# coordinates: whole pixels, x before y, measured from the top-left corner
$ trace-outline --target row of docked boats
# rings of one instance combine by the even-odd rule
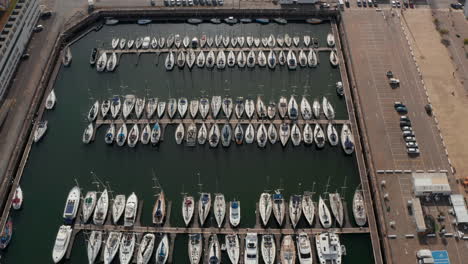
[[[98,72],[102,72],[106,71],[109,72],[113,72],[117,66],[118,64],[118,58],[116,53],[114,52],[108,54],[105,52],[98,53],[100,52],[95,48],[92,51],[90,62],[91,65],[95,65]]]
[[[141,241],[137,241],[137,237],[135,233],[131,232],[116,232],[118,231],[109,232],[105,240],[105,232],[98,230],[94,230],[89,235],[87,239],[87,248],[88,264],[96,263],[99,252],[103,246],[103,252],[104,264],[112,264],[118,253],[119,263],[124,264],[134,263],[141,264],[154,263],[150,260],[154,257],[155,263],[162,264],[167,262],[169,251],[169,239],[166,233],[161,238],[157,238],[153,233],[147,233],[142,237]],[[136,253],[136,260],[135,257],[135,251]]]
[[[296,47],[301,46],[319,48],[319,40],[309,35],[302,35],[302,43],[300,36],[289,36],[289,34],[275,36],[272,34],[262,37],[255,37],[251,35],[245,36],[239,36],[219,35],[211,36],[203,35],[199,37],[182,36],[178,34],[172,34],[166,37],[162,36],[157,37],[145,36],[134,39],[118,38],[111,39],[111,47],[116,50],[139,49],[186,49],[190,48],[194,49],[201,48],[241,48],[246,47],[251,48],[255,48]],[[327,45],[334,48],[335,42],[334,35],[330,32],[327,36]]]
[[[222,97],[217,95],[212,96],[211,100],[207,97],[189,99],[185,97],[175,98],[169,98],[167,102],[156,97],[148,98],[128,94],[122,97],[115,95],[110,99],[104,100],[100,103],[97,99],[91,107],[87,115],[88,122],[93,122],[99,117],[111,119],[116,119],[120,118],[127,119],[135,118],[160,119],[167,117],[170,119],[179,118],[205,119],[210,118],[216,119],[220,116],[227,119],[235,118],[240,119],[246,118],[251,119],[255,118],[260,119],[273,119],[277,118],[295,120],[301,119],[308,120],[322,118],[322,114],[326,119],[333,120],[335,117],[335,111],[333,106],[329,100],[324,96],[320,102],[320,98],[315,98],[311,104],[307,96],[303,96],[299,103],[293,94],[289,99],[285,96],[281,96],[277,102],[272,99],[266,104],[261,96],[257,96],[256,101],[252,98],[237,97],[234,99],[229,96]]]
[[[213,50],[197,52],[191,49],[174,52],[170,50],[165,59],[165,70],[172,71],[176,65],[180,70],[187,66],[191,70],[195,65],[199,68],[206,68],[211,69],[215,68],[222,70],[228,67],[235,67],[236,65],[241,68],[267,67],[271,69],[275,69],[277,65],[282,66],[287,66],[289,70],[295,70],[299,66],[302,68],[309,67],[316,68],[319,62],[317,51],[313,49],[307,49],[292,50],[294,49],[276,51],[272,50],[260,50],[257,52],[253,50],[242,50],[238,51],[230,50],[221,50],[217,51]],[[334,48],[330,53],[330,62],[335,68],[339,63],[338,57]]]
[[[39,121],[33,133],[33,141],[36,143],[40,141],[45,134],[48,128],[48,121],[46,120],[42,120],[44,121]],[[55,106],[57,99],[56,100],[56,95],[54,89],[52,89],[48,95],[47,97],[44,105],[46,110],[52,110]]]
[[[184,195],[182,203],[182,214],[184,221],[185,225],[188,227],[192,221],[194,214],[195,210],[198,210],[199,222],[202,227],[204,225],[209,215],[211,210],[212,210],[218,227],[221,228],[224,223],[226,215],[230,216],[229,217],[229,222],[232,227],[236,227],[239,225],[241,218],[241,212],[240,201],[233,199],[235,200],[230,201],[227,208],[226,200],[223,194],[219,193],[214,195],[214,199],[212,202],[212,197],[210,193],[202,192],[200,195],[198,203],[198,207],[195,206],[195,199],[194,196]]]

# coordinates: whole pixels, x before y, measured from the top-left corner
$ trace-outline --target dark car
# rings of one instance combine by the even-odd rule
[[[408,112],[408,110],[406,106],[399,106],[401,107],[396,107],[396,111],[400,114],[407,114]]]
[[[400,119],[400,121],[403,121],[410,122],[410,120],[408,116],[401,116]]]
[[[402,102],[398,101],[394,102],[394,107],[395,109],[399,107],[406,107]]]
[[[407,120],[408,121],[400,121],[400,128],[407,126],[410,127],[412,126],[411,121]]]
[[[453,3],[449,5],[454,9],[463,9],[463,4],[459,3]]]

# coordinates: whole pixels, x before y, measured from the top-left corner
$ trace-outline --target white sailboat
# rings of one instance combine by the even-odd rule
[[[325,115],[327,119],[332,120],[335,118],[335,114],[334,109],[331,104],[327,99],[326,97],[323,97],[322,103],[322,107]]]
[[[128,198],[126,202],[125,210],[124,215],[124,226],[129,227],[133,226],[135,222],[136,217],[138,208],[138,201],[137,197],[135,193],[132,193]]]
[[[294,123],[291,129],[291,140],[293,144],[293,146],[299,146],[301,144],[302,138],[302,134],[299,127],[296,123]]]
[[[344,215],[344,210],[343,205],[341,199],[341,197],[339,193],[335,192],[336,193],[329,193],[330,205],[333,215],[334,215],[338,225],[341,227],[343,227]]]
[[[107,264],[111,264],[119,248],[122,235],[120,232],[110,232],[106,241],[104,251],[104,263]]]
[[[367,223],[367,218],[365,206],[363,197],[362,190],[358,189],[356,189],[353,199],[353,214],[355,221],[358,226],[363,226]]]
[[[208,134],[208,139],[210,147],[214,148],[218,146],[220,139],[220,131],[219,127],[217,123],[216,123],[212,125]]]
[[[270,50],[268,54],[268,65],[270,69],[274,69],[276,67],[277,61],[275,52],[272,50]]]
[[[216,65],[218,69],[224,69],[226,66],[226,56],[223,50],[219,51],[217,56],[216,59]]]
[[[347,124],[344,124],[341,131],[341,141],[343,149],[346,154],[351,155],[354,151],[355,146],[354,142],[354,138],[351,131],[348,126]]]
[[[254,126],[250,123],[249,124],[247,127],[245,135],[245,142],[248,144],[252,144],[255,138],[255,130]]]
[[[98,115],[99,111],[99,101],[96,100],[92,106],[91,107],[88,113],[87,117],[89,122],[94,122],[96,119]]]
[[[233,102],[231,97],[227,97],[227,96],[223,99],[222,108],[223,112],[227,119],[229,119],[231,117],[233,109]]]
[[[166,57],[165,62],[165,66],[166,70],[171,71],[169,70],[173,70],[175,62],[175,57],[173,52],[171,50]]]
[[[209,98],[204,97],[200,99],[199,107],[199,111],[202,118],[205,119],[208,115],[210,108]]]
[[[123,213],[125,209],[126,202],[126,198],[125,195],[121,194],[115,196],[112,207],[112,219],[114,224],[117,224]]]
[[[110,109],[111,103],[110,105],[110,100],[104,100],[101,105],[101,114],[104,120],[106,118],[108,113]]]
[[[212,114],[213,118],[216,118],[219,113],[221,109],[222,104],[221,97],[222,96],[213,96],[212,99],[211,104]]]
[[[222,225],[224,221],[225,217],[226,208],[226,204],[225,199],[223,194],[217,194],[215,195],[214,206],[214,212],[216,221],[219,228],[221,228]]]
[[[221,142],[223,147],[229,147],[232,140],[232,129],[230,124],[229,123],[225,123],[222,128],[221,131]]]
[[[143,236],[138,248],[137,259],[137,264],[147,264],[152,256],[155,242],[155,235],[150,233],[148,233]]]
[[[198,129],[197,140],[198,144],[203,145],[204,145],[208,137],[208,131],[206,126],[205,123],[202,123],[199,130]]]
[[[177,55],[177,58],[176,63],[179,68],[182,69],[184,68],[186,60],[185,53],[185,51],[179,51]]]
[[[90,123],[85,129],[82,136],[82,142],[86,144],[90,143],[91,139],[92,141],[92,137],[94,130],[94,128],[93,123]]]
[[[312,200],[312,194],[309,192],[305,192],[302,197],[302,210],[307,222],[310,226],[312,226],[315,214],[315,206]]]
[[[311,106],[309,102],[305,96],[303,96],[301,101],[300,106],[301,112],[303,119],[308,120],[312,119],[312,111]]]
[[[308,62],[308,66],[311,67],[317,67],[318,61],[316,53],[313,49],[311,49],[308,54],[307,58]]]
[[[174,117],[177,110],[177,100],[174,98],[169,98],[168,101],[167,111],[170,119],[172,119]]]
[[[202,247],[202,243],[203,243],[201,234],[189,234],[188,251],[188,255],[190,260],[190,264],[199,264],[200,260],[201,260],[203,251]]]
[[[167,234],[164,234],[164,235],[157,248],[155,254],[156,264],[165,264],[168,258],[169,248],[169,242]]]
[[[221,250],[219,242],[216,234],[212,234],[210,238],[208,253],[208,263],[213,264],[220,264],[221,262]]]
[[[138,124],[134,124],[134,125],[131,129],[128,135],[127,142],[128,146],[133,148],[134,147],[135,147],[139,139],[140,134]]]
[[[197,116],[199,108],[199,100],[197,99],[193,99],[190,101],[189,108],[190,115],[193,119]]]
[[[268,138],[271,144],[275,144],[277,142],[278,138],[278,134],[276,125],[272,123],[270,123],[268,129]]]
[[[332,33],[328,33],[327,38],[327,44],[329,47],[333,47],[335,46],[335,42],[334,35]]]
[[[246,99],[245,104],[245,112],[248,118],[251,119],[252,119],[253,115],[255,111],[255,104],[253,100],[251,99]]]
[[[259,208],[260,216],[262,220],[263,225],[265,226],[267,225],[270,218],[273,207],[272,199],[270,194],[265,192],[260,195],[259,204]]]
[[[114,95],[111,101],[111,104],[110,109],[113,120],[114,118],[115,120],[120,112],[121,107],[121,103],[120,96],[116,95]]]
[[[339,142],[338,132],[337,131],[334,125],[330,122],[327,127],[327,135],[329,142],[331,146],[337,146]]]
[[[267,109],[263,101],[260,96],[257,96],[257,101],[256,105],[257,115],[259,119],[265,119],[267,116]]]
[[[271,99],[267,107],[267,115],[270,120],[271,118],[271,120],[275,118],[276,114],[276,108],[277,110],[276,103],[272,100]]]
[[[127,137],[127,128],[125,123],[123,123],[121,127],[119,129],[117,133],[116,138],[117,145],[121,147],[122,146],[125,144]]]
[[[314,139],[313,136],[313,130],[309,123],[305,124],[303,131],[303,138],[304,142],[306,145],[310,145],[312,144]]]
[[[113,72],[115,69],[117,65],[117,57],[115,52],[112,52],[110,57],[108,59],[106,65],[106,70],[109,72]]]
[[[287,113],[288,109],[288,102],[286,97],[282,96],[281,96],[279,100],[278,107],[278,112],[281,118],[284,119]]]
[[[240,246],[239,239],[237,234],[229,234],[225,236],[225,240],[226,250],[228,254],[228,256],[232,264],[236,264],[239,262],[240,252]]]
[[[145,107],[145,98],[137,98],[135,104],[135,112],[138,119],[142,116],[143,111]]]
[[[289,214],[292,226],[294,227],[295,229],[301,217],[302,213],[302,199],[301,195],[292,195],[289,202]]]
[[[136,99],[135,95],[128,94],[130,95],[126,95],[124,100],[122,112],[124,119],[127,119],[130,114],[133,110],[135,106],[136,100]]]
[[[50,110],[54,108],[56,101],[56,96],[54,90],[55,89],[52,89],[48,96],[46,100],[45,107],[46,109]]]
[[[294,95],[292,95],[288,103],[288,115],[289,119],[293,120],[297,120],[299,115],[299,107],[296,100]]]
[[[241,124],[239,123],[238,123],[235,128],[234,131],[234,139],[236,143],[237,144],[239,145],[243,143],[244,137],[244,131]]]
[[[282,66],[284,66],[287,62],[286,54],[285,54],[283,50],[280,50],[278,57],[278,63]]]
[[[98,230],[93,230],[90,235],[88,240],[87,247],[88,264],[92,264],[94,263],[101,248],[102,242],[102,231]]]
[[[97,202],[95,210],[93,216],[93,223],[96,225],[103,225],[107,215],[109,203],[108,194],[107,189],[104,189],[104,190],[101,194]]]
[[[289,69],[291,70],[295,70],[297,67],[297,61],[296,56],[293,50],[289,50],[287,56],[287,64]]]
[[[314,140],[318,148],[322,148],[325,146],[326,140],[325,135],[322,128],[321,128],[320,124],[317,123],[315,126],[314,131]]]
[[[200,195],[200,199],[198,204],[199,216],[200,225],[203,226],[208,215],[210,211],[211,203],[211,194],[209,193],[201,193]]]
[[[210,50],[207,55],[205,64],[207,68],[211,69],[212,68],[214,67],[216,61],[215,60],[215,55],[213,50]]]
[[[251,68],[255,67],[256,62],[255,53],[253,50],[250,50],[247,56],[247,67]]]
[[[156,111],[158,104],[159,99],[157,98],[149,98],[146,107],[146,115],[148,119],[151,119]]]
[[[285,204],[283,195],[281,194],[279,190],[276,190],[274,194],[272,195],[273,205],[273,212],[279,226],[282,226],[285,214]]]
[[[202,68],[205,66],[205,56],[203,51],[200,51],[197,57],[196,62],[197,67]]]
[[[270,234],[266,234],[262,236],[261,249],[263,261],[266,264],[273,264],[275,263],[276,253],[276,246],[274,238],[274,236]]]
[[[246,65],[247,61],[247,57],[244,51],[243,50],[239,51],[239,52],[237,56],[237,63],[240,68],[244,68]]]
[[[245,110],[244,99],[243,97],[237,97],[234,109],[235,114],[238,119],[241,119]]]
[[[151,135],[150,140],[153,145],[157,145],[159,143],[161,135],[161,128],[158,122],[156,122],[151,130]]]
[[[265,54],[261,49],[258,54],[258,63],[260,67],[265,67],[267,63],[267,59]]]
[[[124,233],[120,245],[119,256],[119,260],[121,264],[129,264],[132,258],[134,253],[135,243],[136,238],[135,233]]]
[[[290,135],[290,129],[291,131],[289,124],[285,123],[282,123],[280,126],[280,133],[279,131],[280,139],[281,143],[283,147],[285,147],[289,139]]]
[[[187,226],[189,225],[192,219],[194,213],[195,207],[194,197],[192,196],[184,196],[183,200],[182,209],[182,213],[185,224]]]
[[[319,198],[318,212],[319,214],[319,219],[321,224],[323,228],[330,228],[332,223],[331,214],[327,206],[321,196]]]
[[[236,63],[236,57],[234,53],[234,51],[230,50],[232,51],[229,51],[227,59],[227,63],[229,67],[234,67]]]
[[[162,225],[164,222],[165,217],[166,213],[166,204],[165,195],[163,190],[162,190],[157,194],[156,195],[156,200],[153,208],[152,215],[152,220],[153,224],[158,225]]]
[[[331,63],[333,67],[337,67],[339,64],[339,60],[335,50],[332,50],[330,53],[330,63]]]
[[[304,51],[304,50],[301,49],[299,53],[299,64],[301,67],[305,67],[308,66],[308,62],[307,57]]]
[[[265,147],[268,140],[267,130],[264,124],[262,123],[258,126],[258,130],[256,136],[257,143],[260,148],[264,148]]]
[[[178,112],[181,118],[184,118],[187,112],[188,108],[188,102],[187,98],[183,97],[182,97],[178,99],[177,108],[178,108]]]
[[[103,72],[105,69],[107,65],[107,55],[104,51],[100,56],[96,64],[96,70],[99,72]]]
[[[313,110],[314,115],[316,119],[320,119],[320,104],[318,99],[316,97],[313,102],[312,110]]]
[[[182,142],[184,138],[185,132],[185,128],[183,123],[179,123],[179,124],[176,129],[175,136],[176,143],[180,145]]]
[[[85,196],[83,200],[82,208],[83,222],[86,223],[89,219],[93,212],[95,208],[97,200],[97,195],[95,191],[88,191]]]

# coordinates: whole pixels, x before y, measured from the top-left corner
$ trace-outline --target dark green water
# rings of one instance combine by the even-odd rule
[[[254,96],[262,94],[267,102],[270,98],[278,99],[280,95],[302,94],[307,93],[312,98],[326,95],[335,107],[336,119],[347,119],[344,101],[336,96],[335,84],[340,78],[339,70],[331,68],[328,59],[328,53],[320,53],[320,66],[314,69],[300,69],[292,72],[283,67],[272,71],[266,68],[245,69],[231,68],[222,71],[202,69],[166,71],[163,65],[165,56],[159,57],[159,66],[155,65],[156,55],[142,55],[136,66],[137,56],[124,54],[115,73],[98,73],[89,66],[89,55],[92,48],[98,46],[109,46],[113,36],[132,37],[177,33],[184,35],[220,34],[266,36],[270,34],[309,35],[319,38],[321,46],[326,46],[326,35],[330,30],[330,24],[312,25],[291,23],[285,26],[252,24],[231,26],[206,24],[194,26],[184,24],[122,25],[115,27],[104,27],[100,32],[93,32],[72,46],[73,60],[71,68],[62,68],[55,87],[58,100],[55,110],[44,113],[44,119],[49,120],[49,130],[41,142],[33,146],[21,183],[25,198],[22,211],[14,213],[14,237],[7,251],[3,254],[2,263],[52,263],[51,254],[57,230],[62,221],[63,206],[68,193],[77,180],[82,188],[82,194],[93,188],[91,171],[95,172],[102,180],[108,182],[115,193],[129,194],[134,191],[143,203],[142,225],[150,225],[153,200],[152,177],[151,170],[155,171],[167,196],[173,203],[171,222],[172,226],[182,226],[180,207],[182,190],[198,198],[198,172],[205,192],[223,192],[228,201],[234,198],[241,200],[242,212],[241,227],[252,227],[255,223],[255,205],[261,192],[266,189],[283,188],[287,199],[294,193],[311,190],[315,182],[315,191],[319,194],[325,191],[327,181],[330,177],[330,192],[339,189],[346,179],[346,199],[349,213],[353,193],[359,181],[355,156],[345,156],[340,146],[333,148],[328,145],[322,151],[311,147],[288,147],[284,149],[278,144],[259,150],[255,144],[211,149],[207,145],[190,148],[177,145],[173,138],[175,127],[166,128],[166,140],[157,148],[139,145],[135,149],[107,146],[104,142],[105,128],[100,128],[93,144],[83,145],[81,141],[82,133],[87,124],[85,118],[91,104],[95,100],[109,97],[113,94],[129,94],[165,98],[172,96],[198,97],[203,93],[209,95]],[[349,235],[341,237],[348,250],[344,263],[372,263],[371,245],[368,235]],[[87,263],[84,237],[78,236],[70,263]],[[179,263],[188,263],[186,252],[186,237],[178,236],[176,243],[174,262]]]

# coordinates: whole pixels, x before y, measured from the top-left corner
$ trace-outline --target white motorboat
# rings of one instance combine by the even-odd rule
[[[92,230],[88,240],[87,246],[87,250],[88,262],[92,264],[94,263],[101,248],[102,244],[102,231],[98,230]]]
[[[286,97],[282,96],[281,96],[279,100],[278,106],[278,110],[279,116],[283,119],[284,119],[287,113],[288,109],[288,102]]]
[[[322,107],[325,115],[327,119],[332,120],[335,118],[335,114],[334,109],[331,104],[327,99],[326,97],[323,97],[322,103]]]
[[[246,99],[245,104],[245,112],[248,118],[251,119],[252,119],[255,111],[255,104],[253,100],[251,99]]]
[[[171,50],[166,57],[165,62],[165,66],[166,70],[171,71],[169,70],[173,70],[175,62],[175,57],[173,52]]]
[[[329,47],[333,47],[335,46],[335,42],[334,35],[332,33],[328,33],[327,38],[327,44]]]
[[[104,251],[104,263],[106,264],[110,264],[114,258],[116,254],[119,249],[122,233],[118,232],[110,232],[106,241]]]
[[[122,146],[125,144],[127,137],[127,127],[125,123],[123,123],[121,127],[119,129],[117,133],[116,138],[117,145],[121,147]]]
[[[226,56],[223,50],[219,51],[217,56],[216,59],[216,65],[218,69],[224,69],[226,66]]]
[[[190,43],[190,38],[187,36],[186,35],[183,39],[182,43],[185,48],[189,48],[188,47]]]
[[[319,219],[321,224],[323,228],[330,228],[332,223],[331,214],[327,206],[321,196],[320,196],[319,200],[318,211]]]
[[[226,250],[228,254],[228,256],[232,264],[236,264],[239,262],[240,252],[240,246],[239,239],[237,234],[229,234],[225,236],[225,242]]]
[[[137,212],[138,208],[138,201],[137,197],[135,193],[132,193],[128,198],[126,202],[124,216],[124,226],[129,227],[133,226],[135,222]]]
[[[338,132],[337,131],[334,125],[330,122],[327,127],[327,135],[329,142],[331,146],[337,146],[339,142]]]
[[[178,112],[181,118],[184,118],[187,112],[188,108],[188,102],[187,98],[183,97],[182,97],[178,99],[178,105],[177,103]]]
[[[308,120],[312,119],[312,111],[311,106],[309,102],[305,96],[303,96],[301,102],[300,106],[301,112],[303,119]]]
[[[276,246],[274,238],[274,236],[270,234],[264,234],[262,237],[261,245],[261,249],[263,261],[266,264],[273,264],[275,263],[276,253]]]
[[[293,146],[299,146],[301,144],[302,138],[302,134],[300,130],[298,125],[295,123],[294,123],[291,130],[291,140],[293,144]]]
[[[197,140],[198,144],[203,145],[204,145],[208,137],[208,131],[206,126],[205,123],[202,123],[199,130],[198,129]]]
[[[182,206],[182,213],[185,224],[187,226],[189,225],[192,219],[194,212],[195,206],[194,197],[192,196],[184,196]]]
[[[106,65],[106,71],[111,72],[113,72],[115,69],[117,65],[117,56],[115,52],[112,52],[110,57],[108,59]]]
[[[178,107],[177,106],[177,100],[174,98],[169,98],[168,101],[167,111],[170,119],[172,119],[174,117]]]
[[[156,111],[158,104],[159,99],[157,98],[149,98],[146,107],[146,115],[148,119],[151,119],[154,114]]]
[[[209,193],[201,193],[200,195],[200,199],[198,204],[199,216],[200,225],[203,226],[208,215],[209,215],[211,204],[211,194]]]
[[[203,241],[201,234],[189,234],[188,251],[188,255],[190,260],[190,264],[199,264],[200,260],[201,260],[203,251],[202,247]]]
[[[308,54],[307,58],[308,62],[308,66],[311,67],[317,67],[318,61],[316,53],[313,49],[311,49]]]
[[[315,206],[312,200],[312,194],[309,192],[305,192],[303,196],[302,197],[302,210],[305,217],[309,225],[312,226],[314,217],[315,215]]]
[[[253,50],[250,50],[247,56],[247,67],[251,68],[255,67],[256,62],[255,53]]]
[[[263,101],[260,96],[257,96],[257,101],[256,105],[257,115],[259,119],[265,119],[267,116],[267,109]]]
[[[141,143],[145,145],[149,143],[151,135],[151,128],[149,124],[150,123],[147,123],[142,130],[140,138]]]
[[[82,209],[83,222],[86,223],[87,223],[95,208],[97,200],[97,195],[95,191],[88,191],[85,196],[83,200]]]
[[[71,226],[66,225],[62,225],[59,229],[56,238],[53,249],[52,255],[54,263],[56,263],[60,262],[63,258],[64,257],[69,245],[71,233],[72,233],[72,229]]]
[[[72,59],[72,55],[70,47],[68,46],[65,50],[62,57],[62,64],[66,67],[70,66]]]
[[[103,118],[104,119],[105,119],[110,109],[111,103],[110,105],[110,100],[104,100],[101,105],[101,114]]]
[[[280,35],[279,34],[276,38],[277,45],[280,47],[283,47],[284,45],[284,37]]]
[[[313,102],[313,104],[312,108],[315,118],[318,119],[320,118],[320,104],[318,99],[316,97]]]
[[[138,248],[137,259],[137,264],[145,264],[149,263],[149,261],[153,253],[155,241],[155,235],[150,233],[148,233],[143,236]]]
[[[223,99],[222,108],[223,112],[227,119],[229,119],[231,117],[233,109],[233,102],[231,97],[226,97]]]
[[[265,147],[267,142],[268,142],[268,137],[267,130],[264,124],[262,123],[258,126],[258,130],[256,136],[257,143],[259,147],[263,148]]]
[[[66,224],[71,224],[75,218],[77,214],[81,198],[81,192],[79,187],[78,186],[74,186],[70,191],[68,194],[64,209],[63,218]]]
[[[128,94],[130,95],[126,95],[124,100],[122,112],[124,119],[127,119],[130,114],[133,110],[135,106],[136,100],[136,99],[135,95]]]
[[[260,216],[262,220],[263,225],[265,226],[267,225],[270,218],[273,207],[271,195],[268,193],[263,193],[260,195],[259,204],[258,203],[259,208]]]
[[[82,136],[82,142],[86,144],[90,143],[94,131],[94,127],[92,123],[90,123],[85,129]]]
[[[162,191],[156,195],[156,200],[153,209],[152,216],[152,220],[153,224],[160,225],[164,223],[164,219],[166,214],[166,203],[164,191],[160,190]]]
[[[133,256],[135,247],[135,242],[136,238],[135,233],[124,233],[120,245],[119,256],[119,260],[121,264],[129,264]]]
[[[157,115],[160,120],[164,115],[166,108],[166,102],[164,101],[159,101],[157,105]]]
[[[268,54],[268,65],[270,69],[274,69],[276,67],[277,61],[275,52],[272,50],[270,50]]]
[[[103,72],[107,65],[107,55],[104,51],[99,57],[99,58],[96,64],[96,70],[99,72]]]
[[[299,53],[299,57],[298,55],[299,61],[299,65],[302,67],[306,67],[308,66],[308,62],[307,57],[304,51],[304,50],[301,49]]]
[[[153,145],[157,145],[159,143],[161,135],[161,128],[158,122],[156,122],[151,130],[151,135],[150,140]]]
[[[220,139],[220,130],[218,124],[216,124],[216,123],[212,125],[208,134],[208,139],[210,147],[214,148],[218,146]]]
[[[214,67],[216,61],[215,60],[215,55],[213,50],[210,50],[207,55],[205,63],[206,67],[210,69]]]
[[[148,49],[150,46],[151,38],[149,36],[145,36],[142,41],[142,48],[144,49]]]
[[[334,215],[338,225],[341,227],[343,226],[344,222],[344,210],[343,205],[341,199],[341,197],[339,193],[335,192],[336,193],[331,193],[329,194],[330,204],[331,210],[333,214]]]
[[[45,104],[45,108],[49,110],[53,109],[55,105],[56,101],[56,96],[54,90],[55,89],[52,89],[47,98]]]
[[[260,38],[254,38],[253,41],[254,45],[256,46],[254,47],[259,47],[261,42]]]
[[[236,57],[234,51],[230,50],[232,51],[229,51],[227,59],[227,63],[229,67],[234,67],[236,63]]]
[[[241,218],[240,202],[235,200],[234,201],[230,201],[230,204],[229,209],[230,207],[229,215],[230,223],[233,227],[237,227],[239,225]]]
[[[284,42],[287,47],[290,47],[292,45],[292,41],[291,37],[287,34],[285,34],[284,38]]]
[[[184,138],[185,132],[185,128],[183,123],[179,123],[179,125],[178,125],[175,133],[175,137],[176,143],[180,145],[182,142]]]
[[[285,54],[283,50],[280,50],[278,57],[278,63],[282,66],[284,66],[287,62],[286,54]]]
[[[325,135],[322,128],[321,128],[320,124],[317,123],[315,126],[314,131],[314,140],[318,148],[322,148],[325,146],[326,140]]]
[[[211,106],[213,118],[216,118],[220,111],[221,110],[222,102],[221,96],[214,96],[212,97]]]
[[[292,95],[288,103],[288,115],[289,119],[293,120],[297,120],[299,115],[299,107],[296,100],[294,95]]]
[[[243,36],[239,36],[238,38],[237,36],[239,46],[242,48],[244,45],[245,41],[245,37]]]
[[[197,67],[202,68],[205,66],[205,56],[203,51],[200,51],[196,59],[196,63]]]
[[[128,135],[127,142],[128,146],[134,148],[139,140],[139,138],[140,134],[138,124],[134,124],[130,131]]]
[[[248,144],[252,144],[255,138],[255,130],[254,126],[250,123],[249,124],[247,127],[245,134],[245,142]]]
[[[244,264],[257,264],[258,262],[258,240],[257,233],[247,233],[245,239]]]
[[[274,194],[272,196],[273,203],[272,208],[273,206],[273,212],[279,226],[282,226],[285,214],[285,204],[283,195],[281,194],[279,190],[276,190]]]
[[[210,238],[208,253],[208,263],[213,264],[220,264],[221,262],[221,250],[219,242],[216,234],[212,234]]]
[[[34,132],[34,142],[38,142],[43,136],[47,130],[48,121],[40,121],[35,131]]]
[[[270,123],[268,129],[268,138],[271,144],[275,144],[277,142],[278,138],[278,134],[276,125],[272,123]]]
[[[87,118],[89,122],[94,122],[96,119],[98,115],[99,111],[99,101],[96,100],[92,106],[91,107],[88,113]]]
[[[287,56],[287,64],[289,69],[291,70],[295,70],[297,67],[297,61],[296,56],[293,50],[289,50]]]
[[[215,195],[214,206],[214,213],[217,224],[219,228],[221,228],[225,218],[226,206],[226,204],[225,199],[223,194],[217,194]]]
[[[190,101],[189,108],[190,116],[194,119],[195,119],[198,113],[199,107],[199,100],[195,99],[193,99]]]
[[[244,68],[246,65],[247,61],[247,57],[244,51],[243,50],[239,51],[239,52],[237,56],[237,63],[240,68]]]
[[[247,36],[246,38],[246,42],[248,47],[252,47],[253,43],[253,37],[251,36]]]
[[[121,107],[121,103],[120,96],[116,95],[115,94],[111,100],[111,103],[110,108],[111,114],[113,119],[116,119],[120,112]]]
[[[304,142],[306,145],[310,145],[312,144],[314,139],[313,136],[313,130],[309,123],[305,124],[303,131],[303,138]]]
[[[176,34],[174,37],[174,43],[175,47],[179,49],[181,45],[182,40],[179,34]]]
[[[112,210],[112,219],[114,224],[117,224],[123,213],[125,209],[126,202],[126,198],[125,195],[121,194],[117,195],[116,195],[113,201]]]
[[[167,234],[164,234],[164,235],[157,248],[155,254],[156,264],[165,264],[168,258],[169,250],[169,242]]]
[[[192,123],[189,124],[187,128],[186,139],[186,145],[192,147],[193,147],[196,145],[197,135],[197,128],[196,124],[192,122]]]
[[[353,214],[356,224],[361,227],[365,225],[367,221],[367,218],[365,206],[363,197],[362,190],[358,189],[356,189],[353,199]]]
[[[344,124],[341,131],[341,141],[343,149],[346,154],[351,155],[354,151],[355,146],[354,142],[354,138],[351,131],[348,126],[347,124]]]
[[[185,53],[185,51],[179,51],[177,54],[177,58],[176,63],[179,68],[182,69],[184,68],[186,60]]]
[[[292,226],[294,227],[295,229],[301,217],[302,213],[302,199],[301,195],[292,195],[289,202],[289,214]]]
[[[235,129],[234,130],[234,139],[236,142],[236,144],[241,145],[244,141],[244,129],[243,129],[241,124],[237,124]]]
[[[334,233],[327,232],[325,233],[315,235],[316,248],[319,261],[320,264],[334,263],[335,264],[341,264],[342,250],[338,235]]]
[[[232,129],[230,124],[229,123],[225,123],[222,128],[221,131],[221,142],[223,147],[229,147],[232,140]]]
[[[15,191],[15,193],[12,199],[12,205],[11,205],[14,210],[20,210],[23,202],[23,192],[20,186],[18,186]]]
[[[337,67],[339,64],[339,60],[335,50],[332,50],[330,53],[330,63],[331,63],[333,67]]]
[[[279,134],[280,136],[280,140],[282,144],[283,147],[285,147],[289,139],[291,130],[289,124],[285,123],[282,123],[280,126],[280,130]]]
[[[297,251],[300,264],[312,264],[313,262],[312,253],[312,249],[309,237],[306,232],[302,232],[298,234],[297,239]]]
[[[310,45],[311,41],[311,39],[309,35],[304,35],[303,38],[304,45],[307,47]]]
[[[235,108],[234,106],[236,117],[239,119],[241,119],[245,110],[244,99],[243,97],[237,97],[236,99]]]
[[[300,42],[300,40],[299,36],[294,36],[292,40],[293,40],[293,42],[294,46],[298,47]]]
[[[280,253],[280,259],[282,264],[295,264],[296,262],[296,251],[293,239],[292,239],[291,235],[286,235],[283,239],[282,241]]]
[[[261,49],[258,54],[258,63],[260,67],[265,67],[268,62],[267,63],[267,59],[265,54]]]
[[[109,201],[107,189],[104,189],[104,190],[101,194],[96,204],[96,207],[94,211],[93,218],[93,223],[96,225],[103,225],[107,215],[109,203]]]
[[[145,98],[137,98],[135,104],[135,112],[138,119],[142,116],[143,111],[145,107]]]
[[[199,111],[202,118],[205,119],[208,115],[210,108],[209,98],[204,97],[200,99],[199,106]]]
[[[171,48],[173,46],[175,38],[174,35],[170,34],[172,35],[169,35],[166,41],[166,46],[167,48]]]
[[[188,69],[192,69],[194,64],[195,64],[196,58],[195,51],[194,53],[193,49],[189,49],[186,55],[186,60],[187,66],[190,68]]]
[[[271,99],[267,107],[267,115],[269,119],[274,119],[276,115],[276,108],[277,110],[276,103],[272,100]]]

